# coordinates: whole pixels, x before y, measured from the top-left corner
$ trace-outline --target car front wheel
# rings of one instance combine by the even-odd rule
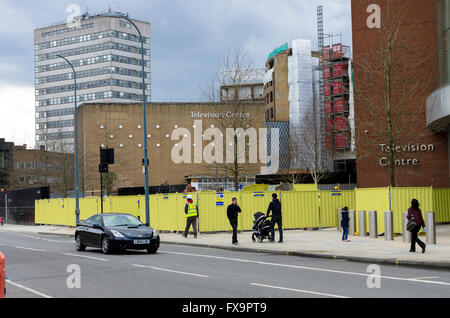
[[[147,252],[150,254],[156,254],[158,249],[158,247],[154,246],[150,246],[152,247],[147,248]]]
[[[104,254],[108,254],[111,253],[110,240],[108,236],[104,236],[102,239],[102,250]]]
[[[86,247],[85,245],[81,243],[81,239],[79,234],[77,234],[75,240],[75,244],[77,252],[78,251],[85,251]]]

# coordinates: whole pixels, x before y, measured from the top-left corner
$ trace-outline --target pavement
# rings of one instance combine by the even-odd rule
[[[284,298],[434,298],[450,297],[450,270],[434,268],[406,268],[402,266],[385,264],[378,265],[342,260],[279,255],[170,244],[163,243],[155,256],[142,251],[129,251],[105,255],[97,248],[88,248],[83,252],[76,252],[73,237],[1,230],[0,232],[0,250],[6,255],[7,289],[7,298],[174,298],[183,300],[169,305],[174,313],[182,311],[181,303],[189,304],[192,298],[230,298],[232,303],[242,303],[244,298],[258,299],[258,303],[265,303],[265,299]],[[224,307],[216,310],[228,310]]]
[[[406,265],[418,267],[450,268],[450,224],[436,226],[437,245],[428,245],[425,254],[421,253],[419,246],[416,253],[409,253],[410,244],[402,242],[402,236],[396,236],[394,241],[386,241],[383,236],[373,240],[367,237],[349,236],[350,242],[344,242],[340,241],[341,234],[334,228],[323,229],[319,231],[289,230],[284,230],[284,243],[270,243],[266,240],[262,243],[253,243],[251,239],[251,232],[242,232],[238,234],[239,246],[231,245],[231,233],[200,234],[196,240],[191,234],[187,239],[176,233],[161,233],[161,241],[167,244],[224,249],[233,251],[266,253],[318,258],[341,259],[353,261],[374,263],[382,263],[398,265]],[[22,233],[60,235],[73,236],[75,229],[69,227],[47,226],[32,226],[4,225],[0,231]],[[425,236],[419,237],[425,242]],[[276,230],[276,240],[279,234]]]

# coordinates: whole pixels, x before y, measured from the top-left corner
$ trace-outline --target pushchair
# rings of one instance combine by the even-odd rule
[[[254,242],[259,241],[257,242],[262,243],[265,238],[269,238],[269,241],[272,240],[271,227],[271,221],[265,214],[261,212],[258,212],[254,214],[254,220],[252,230],[253,228],[252,241]]]

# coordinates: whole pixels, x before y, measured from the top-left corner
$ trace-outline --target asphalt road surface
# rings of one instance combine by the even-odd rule
[[[130,251],[120,254],[104,255],[101,250],[89,248],[84,252],[75,251],[73,238],[49,235],[34,235],[0,232],[0,249],[7,257],[7,297],[22,298],[104,298],[115,297],[160,298],[184,297],[217,298],[363,298],[403,297],[450,297],[450,270],[424,269],[386,265],[376,265],[346,261],[231,251],[164,244],[164,234],[160,249],[155,256],[142,251]]]

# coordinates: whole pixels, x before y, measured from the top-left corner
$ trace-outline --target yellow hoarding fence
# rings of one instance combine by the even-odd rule
[[[283,227],[287,229],[330,227],[336,227],[338,221],[337,210],[346,206],[355,210],[356,224],[359,209],[367,212],[375,209],[378,213],[378,233],[384,233],[384,212],[391,209],[394,213],[394,232],[401,233],[402,229],[402,212],[407,211],[412,198],[419,199],[423,213],[431,211],[436,212],[436,222],[450,222],[450,189],[414,188],[387,188],[360,189],[337,191],[319,191],[315,190],[289,191],[276,192],[282,203],[283,219]],[[199,227],[201,232],[208,232],[227,231],[231,230],[226,211],[233,198],[237,198],[242,211],[239,217],[239,230],[251,230],[253,222],[253,214],[257,212],[266,213],[274,192],[263,191],[256,187],[254,191],[216,193],[212,192],[190,193],[199,207]],[[150,195],[150,223],[152,227],[164,231],[183,231],[186,224],[184,209],[187,199],[187,194]],[[51,199],[36,201],[35,220],[36,224],[75,226],[75,199]],[[146,222],[144,196],[125,196],[123,197],[106,197],[103,202],[104,213],[122,212],[140,216],[141,221]],[[80,220],[86,219],[93,215],[101,212],[101,200],[97,197],[80,198]],[[366,227],[368,230],[368,218],[366,218]]]

